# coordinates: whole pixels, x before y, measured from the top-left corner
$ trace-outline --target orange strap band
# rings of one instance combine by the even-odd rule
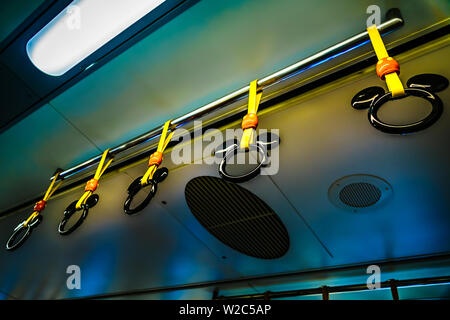
[[[255,80],[250,83],[249,88],[249,92],[248,109],[247,113],[243,118],[241,125],[243,131],[243,135],[241,139],[240,146],[241,149],[248,149],[251,145],[255,143],[256,133],[256,129],[258,125],[258,120],[257,113],[262,94],[262,91],[258,90],[258,82],[259,81]]]
[[[155,166],[159,166],[162,162],[163,158],[163,152],[159,151],[156,151],[150,156],[148,164],[149,167],[155,165]]]
[[[109,149],[108,149],[103,152],[103,153],[99,164],[97,168],[93,179],[90,179],[87,183],[85,187],[85,191],[83,195],[78,201],[76,204],[76,208],[79,209],[85,204],[87,200],[97,188],[98,186],[98,182],[100,178],[111,163],[113,160],[113,158],[109,159],[109,160],[105,165],[105,161],[109,153]]]
[[[61,185],[63,181],[61,180],[55,187],[54,185],[59,176],[61,171],[57,171],[53,179],[42,200],[38,201],[35,205],[33,209],[33,213],[24,221],[23,225],[26,226],[32,221],[39,215],[41,211],[43,211],[47,203],[47,202],[53,194]]]
[[[33,210],[39,212],[43,211],[46,205],[47,201],[43,200],[41,200],[37,202],[34,207]]]
[[[385,57],[377,62],[376,67],[376,71],[381,80],[385,81],[385,75],[388,74],[395,72],[398,76],[400,73],[400,68],[399,64],[394,58],[390,57]]]
[[[245,130],[251,128],[256,129],[258,125],[258,118],[256,114],[257,113],[248,113],[243,117],[242,126],[242,130]]]
[[[175,131],[172,131],[168,134],[169,129],[171,125],[172,120],[168,120],[164,125],[158,145],[157,150],[150,156],[148,164],[148,169],[144,175],[141,180],[141,185],[145,187],[153,177],[153,175],[158,167],[162,163],[163,157],[163,153],[171,139]]]
[[[98,179],[92,178],[94,179],[90,179],[87,183],[85,187],[85,191],[87,192],[88,191],[94,192],[97,189],[98,185]]]
[[[394,98],[402,96],[405,94],[404,88],[398,75],[400,72],[400,68],[398,63],[394,58],[390,57],[385,47],[380,34],[376,26],[374,25],[367,28],[368,34],[370,38],[372,45],[377,56],[378,60],[376,67],[377,74],[381,79],[385,81],[388,88]]]

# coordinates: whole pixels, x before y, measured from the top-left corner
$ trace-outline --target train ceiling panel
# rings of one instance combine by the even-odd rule
[[[244,254],[232,249],[214,236],[196,219],[185,200],[184,186],[192,179],[200,176],[217,177],[218,175],[216,166],[202,165],[191,165],[172,172],[174,177],[161,184],[160,194],[164,194],[167,210],[199,237],[217,256],[222,258],[224,263],[229,265],[239,272],[247,276],[279,272],[285,272],[300,269],[316,268],[331,263],[331,256],[315,236],[314,231],[310,230],[300,215],[284,200],[280,191],[276,188],[268,177],[259,177],[253,181],[241,184],[241,187],[245,188],[264,201],[278,216],[286,229],[289,240],[289,248],[286,253],[277,259],[263,259]],[[232,222],[231,227],[237,228],[235,232],[230,231],[229,237],[235,237],[237,241],[244,242],[249,250],[258,246],[258,232],[264,232],[268,238],[271,232],[278,232],[276,226],[267,222],[262,226],[256,227],[256,221],[252,220],[255,226],[247,230],[238,222]],[[241,194],[228,198],[229,202],[237,206],[239,202],[238,198],[245,196]],[[219,197],[217,187],[210,186],[208,190],[212,197]],[[235,208],[235,216],[242,217],[246,209],[242,208]],[[239,233],[254,233],[250,240]],[[274,243],[270,246],[266,246],[266,250],[281,244]],[[209,215],[212,220],[214,215],[218,213],[210,211]],[[261,215],[267,213],[258,206],[257,210],[261,210]],[[179,190],[176,192],[170,193],[165,190]],[[249,205],[257,205],[254,203],[249,201]],[[201,195],[192,195],[197,197]]]
[[[123,214],[123,203],[126,197],[125,191],[132,180],[126,172],[109,174],[103,178],[99,189],[100,199],[98,203],[90,212],[82,226],[72,234],[65,236],[59,235],[57,231],[58,225],[68,204],[80,197],[83,189],[77,188],[53,199],[51,209],[47,211],[43,221],[31,236],[34,240],[27,242],[15,252],[1,250],[0,257],[2,263],[0,267],[0,291],[17,298],[34,299],[51,299],[109,293],[120,291],[163,287],[222,279],[237,278],[241,275],[228,266],[222,264],[221,259],[213,254],[198,238],[175,219],[167,211],[157,200],[153,202],[137,216],[131,217]],[[77,264],[83,272],[83,285],[81,290],[68,290],[65,284],[67,275],[65,271],[68,265]],[[10,225],[29,214],[29,210],[24,210],[1,221],[1,235],[9,234]],[[36,266],[40,271],[36,275]],[[25,281],[28,285],[22,286]]]
[[[365,21],[352,13],[359,10],[363,15],[370,1],[325,2],[323,8],[313,3],[303,3],[302,9],[298,11],[298,1],[264,1],[255,2],[247,1],[201,1],[179,16],[100,69],[52,100],[52,104],[67,117],[102,149],[118,144],[158,126],[167,119],[181,115],[223,96],[255,79],[267,75],[332,45],[364,28]],[[442,19],[431,14],[427,19],[425,13],[431,9],[425,6],[419,23],[415,11],[411,12],[406,8],[402,14],[407,22],[405,26],[395,32],[396,39]],[[314,26],[314,32],[299,32],[310,28]],[[102,127],[94,123],[103,123]]]
[[[81,161],[98,153],[98,149],[83,135],[56,111],[51,105],[47,104],[16,125],[3,132],[0,136],[0,143],[7,156],[2,156],[0,162],[4,169],[3,176],[5,180],[0,187],[2,195],[0,199],[0,208],[5,211],[14,203],[20,202],[27,198],[34,198],[43,192],[42,181],[48,181],[48,172],[53,172],[59,167],[63,167],[70,163],[74,165]]]
[[[75,294],[64,289],[65,266],[76,263],[88,271],[86,288],[76,294],[81,296],[166,287],[175,285],[272,275],[295,271],[302,271],[444,253],[449,251],[447,228],[448,224],[447,183],[450,173],[447,166],[449,155],[445,148],[440,148],[448,135],[448,112],[444,113],[435,125],[421,132],[409,135],[390,135],[376,130],[368,123],[366,111],[351,109],[350,100],[360,89],[379,83],[371,67],[318,89],[305,96],[296,97],[267,109],[260,117],[261,127],[280,128],[280,172],[273,176],[260,176],[239,185],[264,201],[280,218],[289,233],[290,246],[286,254],[277,259],[258,259],[233,250],[215,237],[200,223],[187,205],[185,190],[187,183],[194,178],[202,176],[219,177],[216,165],[195,164],[178,166],[172,162],[169,149],[163,164],[169,168],[169,175],[158,187],[157,194],[148,207],[136,216],[127,216],[122,211],[128,185],[146,170],[145,161],[109,174],[99,183],[100,202],[90,212],[83,225],[71,235],[63,237],[56,232],[65,207],[82,193],[81,186],[57,196],[46,209],[43,222],[20,249],[14,252],[1,251],[1,290],[14,297],[43,298],[69,297]],[[329,186],[339,178],[353,174],[367,174],[382,178],[393,188],[392,193],[382,205],[356,212],[349,212],[333,205],[328,196]],[[420,72],[434,72],[449,77],[448,71],[440,68],[439,60],[448,55],[447,41],[438,41],[431,45],[399,56],[403,69],[402,76],[407,78]],[[29,214],[28,208],[2,219],[2,241],[6,241],[12,227]],[[269,287],[249,280],[247,290],[261,292]],[[38,256],[44,273],[31,276],[31,271]],[[446,102],[449,98],[449,88],[437,94]],[[30,282],[32,290],[23,291],[22,281]],[[236,194],[229,199],[230,203],[237,203]],[[51,292],[50,288],[59,288],[57,292]]]
[[[4,64],[0,63],[0,95],[3,99],[2,106],[15,106],[13,107],[2,107],[0,110],[0,114],[1,124],[5,124],[11,122],[16,118],[18,113],[22,114],[28,112],[29,112],[30,106],[39,101],[39,97],[31,91],[21,79],[7,67]]]
[[[2,3],[0,13],[0,42],[7,40],[13,35],[15,30],[41,5],[44,1],[42,0],[18,0],[16,1],[10,1]]]
[[[265,109],[260,116],[260,128],[280,128],[280,170],[275,176],[260,176],[239,185],[264,202],[280,219],[289,237],[289,249],[278,259],[259,259],[232,249],[207,230],[186,200],[186,187],[191,180],[200,176],[219,178],[216,165],[177,165],[171,162],[169,149],[163,163],[170,169],[168,178],[158,186],[158,193],[146,209],[132,218],[122,213],[128,185],[147,170],[144,162],[112,171],[103,177],[98,190],[100,200],[79,230],[65,238],[58,234],[57,227],[68,204],[81,196],[83,189],[78,185],[55,196],[43,214],[44,219],[25,244],[15,252],[0,251],[0,293],[9,298],[62,298],[171,287],[244,278],[240,286],[223,289],[246,294],[261,293],[274,287],[251,279],[295,271],[304,271],[450,252],[448,229],[449,152],[446,146],[450,120],[446,104],[450,99],[448,88],[438,94],[444,102],[444,111],[440,119],[428,129],[411,135],[391,135],[378,131],[369,124],[366,110],[351,109],[350,101],[357,92],[369,86],[382,85],[371,66],[309,92]],[[31,93],[30,101],[38,98],[46,103],[31,103],[34,110],[20,121],[10,124],[0,135],[0,147],[8,152],[8,157],[2,157],[3,178],[0,185],[2,211],[40,195],[56,167],[67,168],[94,156],[104,149],[123,142],[158,126],[165,120],[181,115],[247,84],[249,80],[268,74],[360,31],[365,25],[365,10],[371,1],[337,3],[329,2],[298,10],[298,1],[264,2],[244,1],[200,1],[101,67],[93,67],[69,87],[54,94],[51,82],[37,83],[20,71],[21,60],[7,49],[0,54],[4,77],[18,84],[15,92]],[[438,73],[450,79],[450,71],[441,65],[447,60],[449,49],[447,36],[399,55],[403,81],[419,73]],[[388,39],[399,39],[447,17],[449,9],[446,1],[420,2],[414,7],[407,1],[390,1],[388,5],[401,7],[406,23],[398,32],[389,34]],[[5,243],[14,227],[31,213],[28,206],[0,219],[0,242]],[[423,114],[424,105],[411,98],[411,103],[399,102],[397,110],[387,105],[382,115],[395,121],[403,119],[400,113]],[[67,265],[80,265],[86,278],[81,291],[70,291],[65,287]],[[352,183],[344,197],[342,192],[333,194],[333,188],[349,176]],[[156,294],[152,297],[183,298],[185,290]],[[239,191],[230,191],[230,206],[236,215]],[[204,297],[211,293],[211,288],[195,290],[191,296]],[[29,110],[25,97],[21,95],[17,110]],[[215,198],[214,188],[226,188],[215,185],[207,196]],[[355,188],[365,191],[355,198]],[[312,26],[316,27],[310,32],[298,32]],[[239,127],[237,121],[225,127]],[[381,203],[371,206],[374,198]],[[228,221],[231,226],[242,221]]]
[[[369,125],[366,111],[358,112],[348,105],[352,97],[363,88],[380,84],[375,74],[371,73],[359,79],[355,79],[339,88],[330,90],[312,99],[300,99],[301,103],[293,103],[296,107],[278,113],[263,124],[276,128],[281,128],[283,144],[290,147],[280,148],[280,157],[283,161],[279,173],[272,178],[310,223],[324,243],[335,255],[337,261],[344,257],[343,263],[349,263],[347,256],[357,260],[384,258],[388,259],[400,255],[416,255],[449,251],[448,241],[449,211],[446,199],[450,196],[447,186],[450,176],[448,165],[450,154],[448,148],[442,147],[450,134],[449,115],[446,110],[440,119],[431,127],[424,131],[409,135],[392,135],[381,132]],[[334,181],[347,176],[360,174],[376,176],[388,182],[393,192],[385,202],[367,211],[354,208],[356,212],[346,211],[336,207],[329,199],[329,190]],[[421,73],[435,73],[450,77],[449,69],[442,68],[441,59],[449,54],[448,40],[446,47],[401,63],[403,80]],[[421,108],[429,109],[427,104],[423,105],[419,99],[412,102],[401,101],[387,105],[385,117],[392,120],[402,118],[399,114],[409,113],[420,118]],[[444,101],[450,101],[450,92],[448,88],[437,95]],[[360,177],[353,181],[365,181]]]
[[[15,124],[20,118],[48,103],[80,133],[78,139],[91,141],[76,154],[81,158],[91,153],[92,144],[102,150],[125,141],[158,126],[167,119],[181,115],[234,90],[253,79],[277,70],[360,31],[365,26],[366,10],[371,1],[327,2],[320,6],[304,3],[299,9],[299,2],[290,0],[273,2],[267,0],[255,2],[243,1],[211,1],[189,2],[167,22],[133,43],[131,47],[123,48],[105,63],[98,63],[70,81],[74,75],[68,73],[59,81],[50,76],[36,77],[37,71],[26,56],[24,49],[27,38],[22,32],[22,45],[7,46],[0,55],[0,60],[23,84],[8,93],[30,92],[32,98],[19,94],[18,105],[8,109],[8,116],[15,119],[1,128],[2,132]],[[406,22],[402,28],[386,35],[386,39],[400,39],[446,18],[450,11],[447,1],[419,2],[413,7],[408,5],[408,1],[394,1],[379,4],[383,13],[393,6],[400,7]],[[47,19],[65,6],[63,2],[45,1],[26,22],[40,13]],[[1,207],[12,208],[17,204],[14,199],[4,199]],[[14,162],[7,162],[6,171],[20,170]],[[8,139],[12,144],[20,145],[20,139],[11,134]],[[41,128],[39,134],[47,135],[52,133],[50,128]],[[72,161],[59,161],[62,168],[70,167]],[[43,190],[30,187],[30,194],[37,194]],[[32,172],[22,167],[23,173],[32,177]],[[29,37],[39,30],[35,28],[28,32]],[[311,30],[311,24],[315,30],[305,33],[298,30]],[[7,184],[1,184],[0,189],[8,189]],[[47,167],[52,167],[54,162],[46,162]],[[30,184],[42,184],[41,179]],[[363,50],[370,51],[370,46],[366,45]],[[21,152],[16,149],[15,154],[21,157]],[[54,169],[45,172],[50,176]],[[23,70],[27,64],[30,72]],[[24,29],[22,24],[16,31]],[[48,89],[39,89],[42,85]]]

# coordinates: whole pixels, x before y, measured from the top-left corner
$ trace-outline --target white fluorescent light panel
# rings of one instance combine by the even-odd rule
[[[43,72],[52,76],[61,76],[112,39],[164,2],[166,0],[74,0],[61,12],[32,38],[28,41],[26,48],[28,56],[34,65]]]

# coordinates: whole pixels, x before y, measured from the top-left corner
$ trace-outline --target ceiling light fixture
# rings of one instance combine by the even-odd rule
[[[28,56],[32,62],[40,71],[52,76],[61,76],[136,22],[167,0],[135,0],[131,1],[117,0],[74,0],[41,30],[28,41],[26,48]]]

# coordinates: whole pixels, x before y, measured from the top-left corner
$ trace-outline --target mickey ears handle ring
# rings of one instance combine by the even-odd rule
[[[163,153],[172,138],[174,131],[171,131],[169,135],[168,132],[172,121],[168,120],[164,125],[158,145],[157,150],[150,156],[148,164],[148,169],[143,177],[139,177],[132,182],[128,188],[128,196],[124,204],[124,212],[129,215],[133,215],[144,209],[149,203],[156,193],[158,183],[163,181],[168,176],[168,168],[158,168],[162,162],[163,158]],[[131,206],[135,196],[145,187],[151,187],[149,192],[143,201],[133,208]]]
[[[379,119],[378,112],[381,106],[388,101],[397,99],[399,98],[393,98],[392,92],[388,92],[376,100],[369,109],[368,117],[372,126],[386,133],[395,134],[406,134],[416,132],[428,128],[438,120],[442,113],[443,107],[442,102],[438,96],[426,90],[415,88],[406,88],[404,97],[414,96],[417,97],[422,98],[430,103],[432,107],[431,112],[424,118],[413,123],[402,125],[401,124],[397,125],[385,123]]]
[[[372,26],[367,29],[372,44],[378,59],[376,67],[376,71],[381,80],[385,80],[389,91],[383,95],[375,95],[371,102],[368,113],[369,122],[372,126],[385,133],[400,134],[405,134],[415,132],[427,128],[437,121],[442,113],[443,106],[439,97],[432,92],[421,88],[409,88],[405,89],[398,75],[400,74],[400,67],[398,63],[394,58],[390,57],[384,45],[379,32],[376,26]],[[432,110],[424,119],[410,124],[400,125],[389,124],[380,120],[378,116],[378,112],[382,105],[388,101],[405,98],[411,96],[423,98],[431,104]],[[354,107],[358,102],[352,101]]]
[[[109,153],[109,148],[103,152],[102,157],[95,173],[94,178],[88,181],[85,187],[85,191],[82,197],[78,200],[73,202],[68,206],[64,212],[64,216],[58,227],[58,232],[62,235],[67,235],[71,233],[77,229],[84,221],[88,214],[90,208],[96,205],[100,197],[94,193],[98,186],[98,183],[100,178],[113,160],[111,157],[105,165],[105,161]],[[78,219],[75,224],[68,228],[66,228],[66,224],[74,215],[76,213],[82,210],[82,213]]]
[[[55,174],[53,179],[42,200],[39,201],[35,204],[33,212],[29,217],[18,225],[17,225],[12,234],[8,240],[6,244],[6,250],[13,250],[21,246],[25,241],[31,233],[33,228],[34,228],[41,222],[42,218],[40,214],[45,208],[48,201],[54,193],[62,184],[63,180],[60,180],[56,186],[54,186],[57,179],[62,171],[61,169],[58,169]],[[19,235],[22,234],[22,236]]]
[[[259,141],[259,137],[256,136],[256,130],[258,123],[257,111],[262,97],[262,91],[258,87],[258,80],[255,80],[250,83],[249,89],[248,108],[248,112],[243,118],[241,125],[243,131],[243,135],[239,145],[236,143],[222,150],[216,151],[216,154],[224,153],[223,158],[219,165],[218,171],[221,177],[225,180],[233,182],[244,182],[253,178],[259,174],[263,166],[267,165],[267,151],[270,147],[271,144],[274,144],[279,141],[265,142]],[[251,151],[256,151],[259,159],[261,159],[256,167],[243,174],[233,175],[226,171],[227,162],[234,154],[249,152]]]

